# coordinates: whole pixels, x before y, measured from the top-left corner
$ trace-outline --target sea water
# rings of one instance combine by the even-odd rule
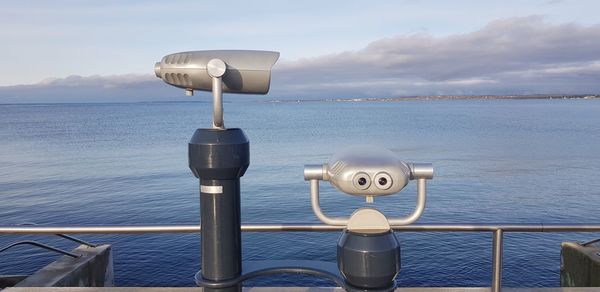
[[[436,177],[429,182],[427,207],[419,223],[600,223],[600,100],[450,100],[379,102],[271,102],[237,100],[225,104],[225,126],[243,128],[251,142],[251,165],[242,179],[242,222],[247,223],[319,223],[311,211],[308,183],[303,180],[303,165],[324,163],[335,152],[349,145],[372,144],[386,146],[408,162],[433,162]],[[210,126],[211,104],[204,102],[177,103],[77,104],[0,105],[0,226],[34,223],[41,225],[96,225],[195,224],[199,222],[198,182],[187,168],[187,143],[196,128]],[[489,286],[491,275],[491,233],[411,233],[397,232],[402,250],[402,270],[397,280],[401,286]],[[83,240],[113,245],[116,284],[120,286],[193,286],[193,275],[200,268],[199,234],[160,234],[156,235],[79,235]],[[600,236],[593,233],[510,233],[505,235],[504,258],[504,286],[559,286],[560,241],[587,241]],[[243,260],[278,259],[309,259],[335,262],[337,233],[243,233]],[[56,259],[56,254],[23,245],[0,254],[0,274],[30,273]],[[322,207],[329,216],[346,216],[365,204],[363,199],[342,194],[323,182]],[[412,211],[415,203],[415,186],[412,182],[401,194],[375,199],[374,205],[390,217],[401,217]],[[247,282],[248,285],[333,285],[328,282],[308,277],[287,276],[262,278]],[[24,239],[31,239],[69,250],[78,245],[56,237],[3,235],[0,239],[0,246]]]

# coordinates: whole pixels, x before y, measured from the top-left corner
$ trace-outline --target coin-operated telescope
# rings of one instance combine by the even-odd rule
[[[421,163],[406,163],[391,151],[375,146],[350,147],[334,155],[327,164],[319,165],[306,165],[304,169],[304,179],[310,181],[311,204],[315,215],[326,225],[346,226],[337,244],[337,255],[338,267],[345,281],[347,290],[355,290],[392,291],[395,286],[395,278],[400,270],[400,247],[391,226],[407,225],[417,220],[424,211],[426,200],[426,180],[433,178],[433,168],[431,164]],[[336,188],[345,193],[356,196],[364,196],[367,202],[372,203],[375,197],[399,193],[411,180],[417,180],[417,200],[416,207],[410,215],[400,218],[388,218],[375,208],[360,208],[349,217],[328,217],[321,210],[319,199],[319,181],[328,181]]]
[[[213,95],[213,127],[223,129],[223,112],[222,93],[265,94],[269,92],[271,69],[279,57],[279,53],[270,51],[234,50],[208,50],[204,51],[183,52],[167,55],[154,65],[154,71],[156,76],[171,85],[185,89],[186,95],[191,96],[195,90],[212,91]]]
[[[213,128],[196,130],[188,146],[189,166],[194,175],[200,179],[201,239],[201,271],[197,275],[197,282],[207,283],[205,291],[211,291],[212,287],[220,284],[226,287],[214,291],[242,291],[239,279],[242,272],[240,214],[240,179],[244,174],[249,165],[249,142],[243,131],[237,128],[226,129],[224,125],[222,92],[256,94],[266,94],[269,89],[271,68],[279,57],[279,52],[236,50],[212,50],[175,53],[164,57],[154,67],[155,74],[168,84],[185,89],[187,95],[192,95],[194,90],[212,91],[213,99]]]

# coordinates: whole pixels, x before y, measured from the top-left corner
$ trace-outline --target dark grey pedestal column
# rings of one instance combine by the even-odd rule
[[[393,291],[395,287],[394,279],[400,270],[400,247],[398,242],[393,233],[389,231],[383,233],[365,234],[344,230],[338,242],[337,249],[337,253],[338,267],[345,280],[348,285],[346,291]]]
[[[241,275],[241,246],[240,213],[240,178],[245,172],[249,165],[249,141],[241,129],[197,129],[189,144],[189,166],[195,176],[200,179],[200,204],[202,236],[201,241],[201,274],[204,279],[212,281],[219,281],[237,278]],[[218,289],[205,289],[205,291],[241,291],[241,284],[233,287]]]

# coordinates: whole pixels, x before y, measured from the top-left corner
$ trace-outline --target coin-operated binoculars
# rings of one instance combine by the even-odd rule
[[[310,181],[311,204],[315,215],[326,225],[346,226],[337,244],[337,255],[338,267],[345,281],[346,290],[391,291],[395,286],[395,278],[400,270],[400,248],[391,226],[407,225],[417,220],[424,211],[426,200],[426,179],[433,179],[433,168],[431,164],[419,163],[407,163],[400,160],[398,156],[386,149],[374,146],[351,147],[334,155],[326,165],[306,165],[304,169],[304,179]],[[399,192],[408,184],[409,180],[417,180],[417,200],[416,207],[410,215],[400,218],[388,218],[375,208],[360,208],[349,217],[328,217],[321,211],[319,199],[319,181],[328,181],[337,189],[347,194],[364,197],[368,203],[373,202],[374,197],[394,194]]]
[[[188,146],[189,166],[194,175],[200,179],[201,228],[202,232],[201,245],[202,260],[197,282],[202,281],[214,286],[225,286],[217,291],[242,291],[238,280],[242,272],[240,214],[240,178],[249,166],[249,141],[242,130],[236,128],[226,129],[224,125],[222,92],[257,94],[265,94],[269,91],[271,68],[279,57],[279,53],[267,51],[213,50],[176,53],[163,57],[161,61],[155,64],[154,70],[156,75],[168,84],[185,89],[187,95],[192,95],[194,90],[212,91],[213,99],[213,119],[212,128],[196,130]],[[211,287],[204,291],[212,291]]]

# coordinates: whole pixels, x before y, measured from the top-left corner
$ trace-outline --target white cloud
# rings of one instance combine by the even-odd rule
[[[73,75],[63,78],[48,78],[41,81],[38,85],[55,86],[68,86],[72,87],[89,85],[90,86],[101,86],[111,88],[123,86],[127,86],[127,85],[156,80],[157,78],[149,74],[124,74],[122,75],[107,75],[103,76],[99,75],[85,76]]]
[[[459,94],[511,94],[554,93],[576,94],[600,92],[600,25],[584,26],[571,23],[555,24],[547,22],[538,16],[496,20],[473,32],[440,37],[424,34],[402,35],[378,40],[367,45],[363,49],[291,61],[283,61],[276,65],[273,72],[270,98],[393,97],[400,95]],[[0,97],[29,96],[33,98],[37,95],[46,96],[84,95],[99,99],[133,97],[143,99],[158,99],[181,95],[180,91],[164,84],[153,76],[128,74],[107,76],[71,76],[60,79],[48,79],[31,86],[16,86],[0,88]]]
[[[549,24],[538,16],[495,20],[478,31],[444,37],[436,37],[425,34],[405,35],[382,39],[367,45],[364,49],[280,64],[275,76],[282,90],[293,84],[296,89],[302,88],[311,92],[334,87],[338,83],[342,88],[348,84],[354,89],[364,87],[354,94],[361,95],[365,92],[374,92],[368,86],[379,87],[376,91],[383,95],[398,91],[416,94],[471,92],[475,94],[548,92],[554,90],[576,93],[581,90],[591,90],[600,91],[600,71],[597,66],[600,61],[600,26],[582,26],[570,23],[562,24]],[[435,86],[429,91],[415,88],[424,85]],[[528,86],[523,84],[523,78],[531,78],[532,84]],[[573,80],[573,76],[586,77],[580,80]],[[545,86],[544,82],[552,82],[551,86]]]

